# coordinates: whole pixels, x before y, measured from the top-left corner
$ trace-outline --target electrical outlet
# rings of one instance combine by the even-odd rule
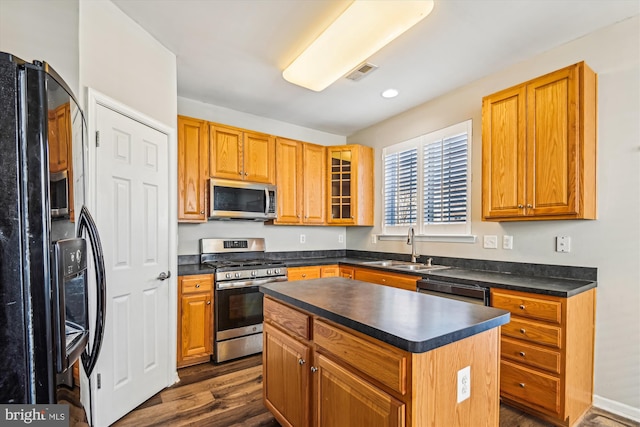
[[[300,243],[302,244],[306,243],[306,235],[304,234],[300,234],[299,240],[300,238]]]
[[[505,235],[504,234],[502,245],[503,249],[512,250],[513,248],[513,236]]]
[[[571,238],[568,236],[557,236],[556,239],[556,251],[558,252],[562,252],[566,253],[570,252],[571,248]]]
[[[371,242],[372,244],[376,244],[377,242],[377,235],[373,234],[371,236]]]
[[[338,236],[338,242],[340,243],[344,243],[344,235],[340,234]]]
[[[492,249],[496,249],[497,247],[497,236],[495,235],[485,235],[484,238],[483,243],[483,247],[485,248]]]
[[[468,366],[459,370],[457,374],[457,404],[469,398],[471,393],[470,388],[471,388],[470,379],[470,366]]]

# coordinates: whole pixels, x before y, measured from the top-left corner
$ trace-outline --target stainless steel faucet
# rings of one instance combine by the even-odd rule
[[[415,232],[413,227],[410,227],[408,232],[407,241],[407,245],[411,245],[412,250],[411,251],[411,261],[412,263],[416,263],[419,256],[416,252],[415,247]]]

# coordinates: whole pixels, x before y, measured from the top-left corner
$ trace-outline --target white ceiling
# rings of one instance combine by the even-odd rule
[[[352,1],[340,0],[111,0],[122,10],[177,56],[178,96],[340,135],[348,135],[527,58],[639,13],[640,0],[436,0],[432,14],[370,58],[380,68],[357,83],[343,78],[319,93],[290,84],[282,78],[281,71]],[[379,94],[390,86],[399,90],[400,95],[393,99],[383,99]]]

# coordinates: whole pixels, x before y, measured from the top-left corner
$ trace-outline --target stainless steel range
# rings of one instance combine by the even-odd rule
[[[215,269],[214,296],[214,362],[220,362],[261,352],[263,344],[262,337],[263,307],[262,294],[259,290],[260,285],[272,282],[287,280],[287,269],[283,262],[265,258],[265,243],[263,238],[235,239],[225,239],[211,238],[200,240],[200,261],[203,266]]]

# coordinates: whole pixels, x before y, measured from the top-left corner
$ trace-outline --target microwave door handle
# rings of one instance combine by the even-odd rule
[[[268,188],[265,187],[264,192],[265,190],[265,209],[264,214],[267,216],[270,210],[270,203],[269,192]]]
[[[87,233],[89,242],[91,244],[94,263],[97,293],[96,291],[96,316],[94,338],[90,353],[85,349],[81,356],[83,366],[88,377],[90,377],[98,358],[104,337],[104,333],[106,309],[106,298],[105,267],[102,247],[96,225],[87,208],[83,204],[78,220],[78,229],[77,236],[81,237],[85,228]]]

